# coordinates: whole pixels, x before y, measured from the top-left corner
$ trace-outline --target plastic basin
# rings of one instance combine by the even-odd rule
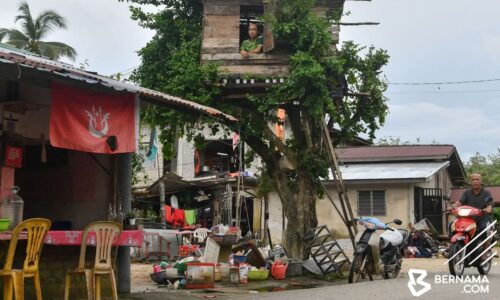
[[[7,231],[9,227],[10,223],[10,219],[8,219],[2,218],[4,219],[0,219],[0,231]]]
[[[265,270],[249,270],[248,273],[248,279],[253,281],[266,280],[267,280],[269,275],[269,271],[267,269]]]
[[[246,255],[233,255],[234,264],[237,264],[246,263],[247,257]]]

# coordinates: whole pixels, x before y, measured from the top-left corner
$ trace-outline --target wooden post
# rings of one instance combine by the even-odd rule
[[[132,153],[116,154],[114,159],[117,159],[117,169],[115,170],[116,174],[117,182],[116,186],[118,199],[122,205],[123,211],[126,215],[131,209],[131,205],[132,195],[131,191],[132,171]],[[118,272],[117,277],[118,293],[130,293],[131,287],[130,264],[130,247],[119,247],[117,253],[117,257],[116,259]]]
[[[333,181],[335,182],[339,200],[341,205],[342,213],[344,222],[347,227],[348,231],[352,244],[355,249],[356,246],[354,240],[357,233],[357,224],[353,221],[354,217],[348,196],[347,191],[343,182],[342,175],[340,171],[340,167],[338,161],[337,155],[334,148],[328,128],[327,124],[324,122],[320,122],[320,124],[324,138],[324,143],[326,148],[327,148],[331,163],[331,168],[333,177]],[[338,208],[335,206],[336,210]],[[332,204],[334,203],[332,200]]]

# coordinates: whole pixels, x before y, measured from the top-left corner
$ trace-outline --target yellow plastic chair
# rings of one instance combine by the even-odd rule
[[[12,233],[12,238],[10,242],[5,264],[3,270],[0,270],[0,275],[4,280],[4,300],[11,300],[13,295],[13,289],[16,300],[24,300],[24,278],[34,278],[35,287],[37,300],[42,300],[42,295],[39,271],[39,260],[46,235],[51,225],[51,221],[47,219],[37,218],[25,220],[15,227]],[[22,269],[12,269],[12,266],[19,236],[22,232],[26,232],[27,236],[27,240],[26,255]]]
[[[119,223],[106,221],[98,221],[88,225],[83,232],[78,268],[67,270],[65,286],[65,300],[69,300],[70,285],[71,275],[76,274],[84,274],[86,278],[87,290],[87,296],[89,300],[100,300],[101,288],[100,282],[101,276],[106,275],[110,276],[110,280],[113,300],[118,299],[115,275],[113,270],[111,253],[113,241],[122,232],[122,227]],[[90,232],[95,232],[96,236],[95,243],[96,252],[94,266],[91,268],[85,268],[85,259],[88,236]]]

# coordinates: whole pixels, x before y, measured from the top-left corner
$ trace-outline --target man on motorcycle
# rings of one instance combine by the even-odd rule
[[[490,215],[492,211],[493,205],[493,199],[489,191],[482,187],[482,179],[480,174],[475,173],[470,176],[471,188],[466,190],[462,195],[459,201],[454,204],[454,207],[459,207],[464,205],[468,205],[480,209],[482,209],[485,214],[481,217],[476,218],[477,228],[476,233],[478,234],[482,232],[487,226],[490,219]],[[483,248],[485,249],[490,246],[490,242],[488,241],[483,244]],[[483,233],[479,239],[484,240],[488,235],[487,233]],[[483,259],[486,258],[487,254],[483,255]]]

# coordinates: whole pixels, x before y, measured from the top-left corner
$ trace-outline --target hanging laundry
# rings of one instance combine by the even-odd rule
[[[174,220],[174,216],[173,215],[174,211],[172,207],[168,205],[165,205],[165,216],[167,223],[168,223],[172,224]]]
[[[188,225],[192,225],[196,223],[196,210],[185,210],[185,218],[186,222]]]
[[[146,154],[147,159],[151,161],[156,159],[156,157],[158,150],[158,144],[156,136],[156,127],[152,126],[154,127],[151,129],[150,139],[148,147],[148,150]]]
[[[178,198],[174,195],[172,195],[170,199],[170,201],[172,208],[176,209],[179,208],[178,202]]]
[[[181,209],[175,209],[173,215],[173,223],[174,227],[184,227],[185,223],[185,211]]]

